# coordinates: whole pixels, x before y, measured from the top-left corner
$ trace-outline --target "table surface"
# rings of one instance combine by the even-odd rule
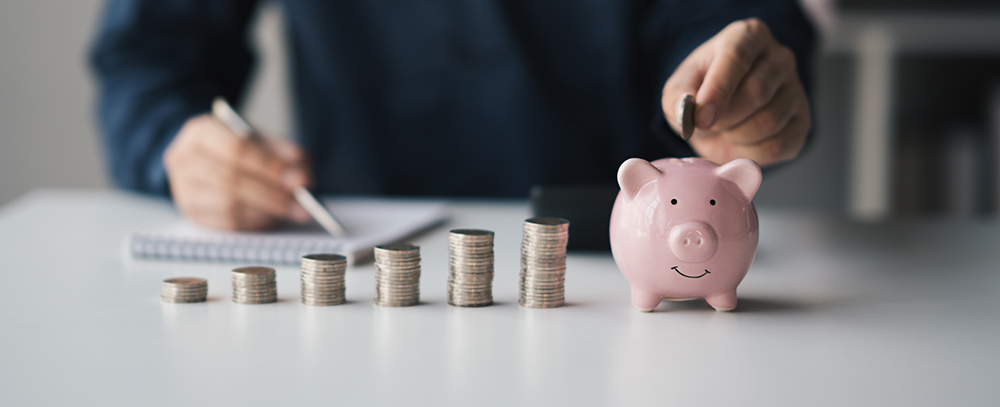
[[[279,303],[266,305],[239,305],[229,301],[229,264],[140,261],[127,257],[123,242],[128,233],[176,221],[179,216],[167,202],[118,192],[42,190],[0,208],[0,405],[286,405],[293,403],[348,405],[857,405],[995,405],[998,399],[1000,280],[1000,223],[948,220],[861,224],[814,214],[761,209],[761,238],[757,259],[739,290],[740,304],[736,312],[715,312],[702,301],[661,304],[654,313],[641,313],[630,307],[628,286],[609,254],[569,254],[565,306],[557,309],[526,309],[516,305],[521,222],[530,212],[524,202],[459,201],[450,205],[451,221],[413,240],[423,249],[422,304],[404,309],[373,306],[373,265],[354,266],[347,272],[347,305],[315,308],[298,303],[298,273],[294,267],[278,268]],[[496,271],[493,306],[468,309],[446,305],[447,230],[458,226],[495,230]],[[162,279],[187,274],[209,279],[209,302],[197,304],[164,304],[158,299]]]

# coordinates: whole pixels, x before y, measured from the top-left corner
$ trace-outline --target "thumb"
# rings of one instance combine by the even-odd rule
[[[309,170],[310,164],[308,155],[295,143],[289,140],[279,137],[267,137],[266,139],[268,148],[271,152],[286,164],[283,176],[285,182],[289,187],[308,186],[313,183],[309,175]]]
[[[707,72],[707,64],[700,63],[693,54],[677,68],[668,80],[664,88],[661,101],[661,106],[667,121],[678,135],[682,134],[680,111],[684,98],[688,95],[697,96]]]
[[[269,136],[266,138],[268,149],[284,162],[294,165],[303,162],[305,159],[305,154],[297,144],[291,141],[281,137]]]

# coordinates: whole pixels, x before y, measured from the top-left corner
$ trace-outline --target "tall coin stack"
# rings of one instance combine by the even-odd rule
[[[392,244],[379,246],[374,248],[375,266],[375,289],[374,304],[381,306],[391,306],[395,307],[416,305],[419,301],[420,258],[419,247],[411,244]]]
[[[232,270],[233,296],[233,302],[244,304],[263,304],[277,302],[277,297],[276,283],[275,279],[276,275],[274,268],[262,267],[240,267]]]
[[[493,304],[492,293],[492,284],[494,273],[494,253],[493,249],[494,233],[490,231],[469,229],[456,229],[449,232],[449,258],[448,303],[455,306],[472,307],[487,306]]]
[[[301,257],[301,300],[304,305],[323,306],[343,304],[345,300],[345,275],[347,260],[345,256],[334,254],[312,254]]]
[[[189,303],[202,302],[206,301],[208,287],[206,279],[190,277],[164,279],[162,286],[161,299],[164,302],[177,303]]]
[[[566,247],[568,240],[569,221],[561,218],[531,218],[524,222],[521,252],[520,289],[519,302],[520,306],[535,308],[551,308],[563,306],[565,298]]]

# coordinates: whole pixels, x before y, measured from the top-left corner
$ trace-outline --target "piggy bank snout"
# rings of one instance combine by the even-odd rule
[[[699,262],[707,260],[715,253],[718,244],[718,240],[714,229],[709,225],[703,222],[697,221],[689,221],[674,226],[669,233],[668,240],[670,248],[676,258],[681,261],[688,262]]]

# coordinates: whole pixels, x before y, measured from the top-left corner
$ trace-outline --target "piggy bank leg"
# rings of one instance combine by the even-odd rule
[[[651,292],[632,288],[631,294],[633,306],[643,312],[652,312],[658,305],[661,302],[662,296]]]
[[[735,291],[728,292],[714,295],[705,298],[709,305],[713,307],[717,311],[731,311],[737,306],[737,296]]]

